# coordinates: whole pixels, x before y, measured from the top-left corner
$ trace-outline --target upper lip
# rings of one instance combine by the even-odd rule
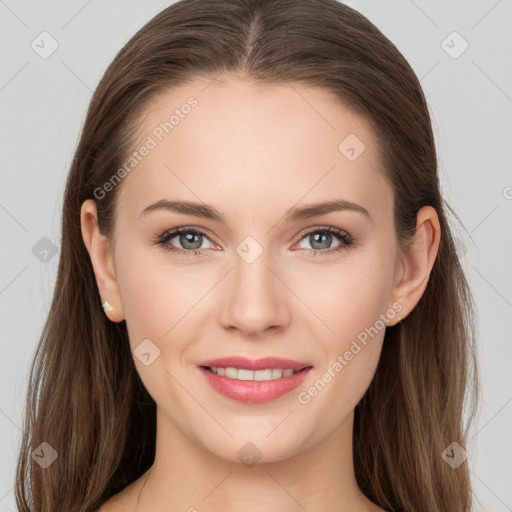
[[[289,359],[272,357],[267,357],[255,359],[250,359],[239,356],[231,356],[222,358],[203,361],[199,366],[215,367],[231,367],[241,369],[253,370],[274,369],[290,369],[299,370],[313,365],[309,363]]]

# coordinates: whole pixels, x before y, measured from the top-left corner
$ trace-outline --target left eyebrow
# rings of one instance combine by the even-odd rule
[[[354,211],[363,214],[373,223],[373,219],[370,213],[361,205],[342,199],[325,202],[312,204],[299,207],[293,207],[286,212],[284,219],[286,221],[297,221],[307,219],[337,211]],[[153,211],[162,209],[177,213],[186,214],[213,220],[225,223],[224,216],[216,209],[210,205],[186,201],[170,201],[165,199],[161,199],[145,208],[141,213],[141,217]]]
[[[322,215],[336,211],[353,211],[364,214],[373,224],[373,219],[369,211],[359,204],[342,199],[308,205],[301,207],[294,207],[289,210],[288,211],[285,216],[285,221],[290,221],[288,220],[296,221]]]

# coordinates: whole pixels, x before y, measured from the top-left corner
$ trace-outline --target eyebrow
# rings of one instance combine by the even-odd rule
[[[293,207],[287,211],[284,217],[284,221],[297,221],[307,219],[337,211],[352,211],[362,213],[373,223],[372,215],[361,205],[342,199],[338,199],[325,202],[317,203],[299,207]],[[141,217],[146,215],[151,212],[158,210],[167,210],[175,213],[186,214],[217,221],[224,223],[225,221],[223,216],[217,209],[210,205],[187,201],[171,201],[166,199],[162,199],[145,208],[141,213]]]

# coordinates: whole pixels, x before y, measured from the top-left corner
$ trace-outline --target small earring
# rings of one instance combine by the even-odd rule
[[[108,301],[105,301],[102,305],[103,308],[106,314],[106,311],[112,311],[113,309],[113,308],[109,303]]]

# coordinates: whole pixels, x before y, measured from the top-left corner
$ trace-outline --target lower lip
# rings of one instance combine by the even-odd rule
[[[265,381],[247,381],[230,378],[216,374],[202,367],[200,369],[207,379],[209,383],[216,391],[225,396],[234,400],[247,403],[261,403],[276,399],[298,387],[304,381],[312,367],[306,368],[287,377]]]

